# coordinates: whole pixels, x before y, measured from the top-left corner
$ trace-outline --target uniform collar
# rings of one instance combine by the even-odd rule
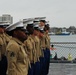
[[[45,32],[44,34],[47,36],[49,35]]]
[[[31,38],[35,38],[35,36],[34,35],[30,35]]]
[[[4,33],[2,34],[0,34],[0,37],[4,37],[5,36]]]
[[[11,38],[14,40],[20,45],[24,45],[21,41],[16,38]]]

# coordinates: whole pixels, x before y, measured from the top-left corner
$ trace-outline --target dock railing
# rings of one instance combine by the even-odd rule
[[[54,60],[63,60],[68,61],[66,60],[71,61],[72,61],[76,60],[76,42],[51,42],[51,46],[50,50],[51,54],[51,59]]]

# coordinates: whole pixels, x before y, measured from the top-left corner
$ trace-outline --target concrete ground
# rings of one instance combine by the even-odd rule
[[[49,72],[49,74],[47,75],[76,75],[76,64],[74,63],[50,63]]]

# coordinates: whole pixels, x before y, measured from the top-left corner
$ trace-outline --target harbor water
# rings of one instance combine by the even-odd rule
[[[76,75],[76,63],[50,63],[49,72],[49,74],[47,75]],[[76,35],[60,36],[58,35],[59,36],[53,35],[51,35],[50,38],[51,38],[51,42],[76,42]],[[73,58],[75,58],[76,56],[76,48],[75,50],[69,49],[67,47],[67,51],[63,50],[65,51],[62,51],[62,53],[67,59],[68,51],[70,51],[70,53],[71,53]],[[51,52],[53,55],[53,57],[56,51],[57,53],[59,58],[61,55],[59,52],[61,49],[62,48],[58,48],[58,50],[51,51]],[[75,45],[75,47],[76,47],[76,46]],[[73,54],[74,54],[74,55],[73,56]]]
[[[51,41],[52,42],[76,42],[76,35],[50,35]]]

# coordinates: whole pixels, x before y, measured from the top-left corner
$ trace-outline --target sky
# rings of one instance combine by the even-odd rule
[[[67,27],[67,28],[71,26],[75,26],[76,28],[76,0],[0,0],[0,16],[2,16],[2,14],[9,14],[13,17],[13,21],[14,23],[22,19],[33,17],[46,17],[46,20],[49,21],[50,27]]]

